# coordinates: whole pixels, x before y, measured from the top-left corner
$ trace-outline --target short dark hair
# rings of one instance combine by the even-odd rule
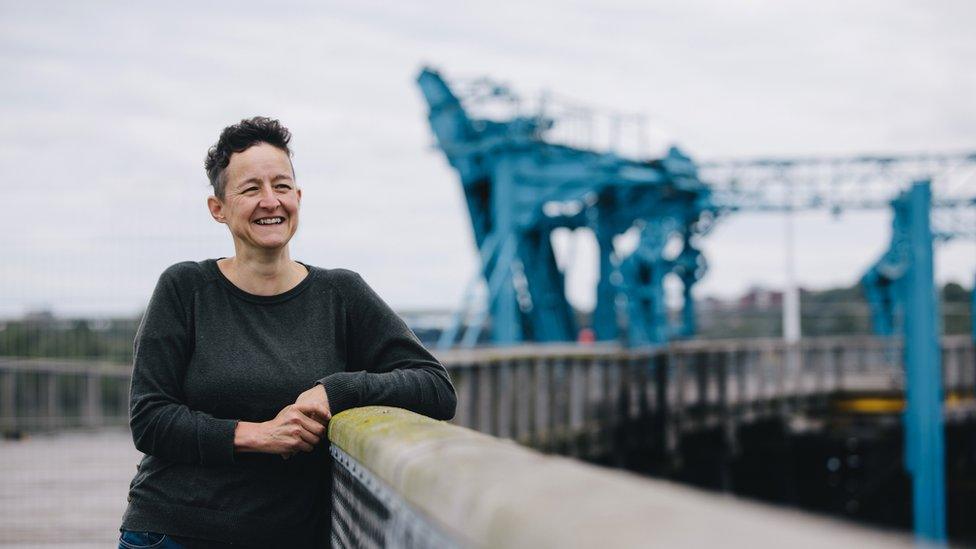
[[[255,116],[224,128],[217,142],[208,151],[205,161],[205,169],[215,196],[224,199],[226,183],[224,172],[229,163],[231,156],[235,153],[242,152],[259,143],[267,143],[278,148],[287,153],[290,159],[292,154],[289,145],[291,137],[290,131],[277,120],[260,116]]]

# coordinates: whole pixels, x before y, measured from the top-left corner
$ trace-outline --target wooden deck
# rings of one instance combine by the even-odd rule
[[[121,517],[125,507],[128,485],[134,474],[141,455],[134,447],[129,433],[124,428],[33,437],[17,441],[0,440],[0,547],[112,547],[117,545]]]

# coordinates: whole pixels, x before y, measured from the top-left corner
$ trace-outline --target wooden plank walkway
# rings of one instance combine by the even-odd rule
[[[126,502],[127,490],[141,455],[134,447],[129,432],[124,429],[74,432],[48,436],[38,435],[19,441],[0,440],[0,547],[54,547],[101,548],[117,546],[118,530]]]

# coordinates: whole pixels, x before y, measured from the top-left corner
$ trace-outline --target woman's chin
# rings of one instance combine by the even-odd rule
[[[255,252],[264,253],[279,251],[287,247],[290,239],[262,239],[243,243],[245,247],[250,249]]]

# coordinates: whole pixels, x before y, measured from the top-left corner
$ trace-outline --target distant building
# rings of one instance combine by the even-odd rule
[[[776,291],[758,287],[752,287],[742,296],[738,300],[738,310],[742,311],[753,310],[763,310],[778,309],[782,307],[783,303],[783,293],[780,291]]]

